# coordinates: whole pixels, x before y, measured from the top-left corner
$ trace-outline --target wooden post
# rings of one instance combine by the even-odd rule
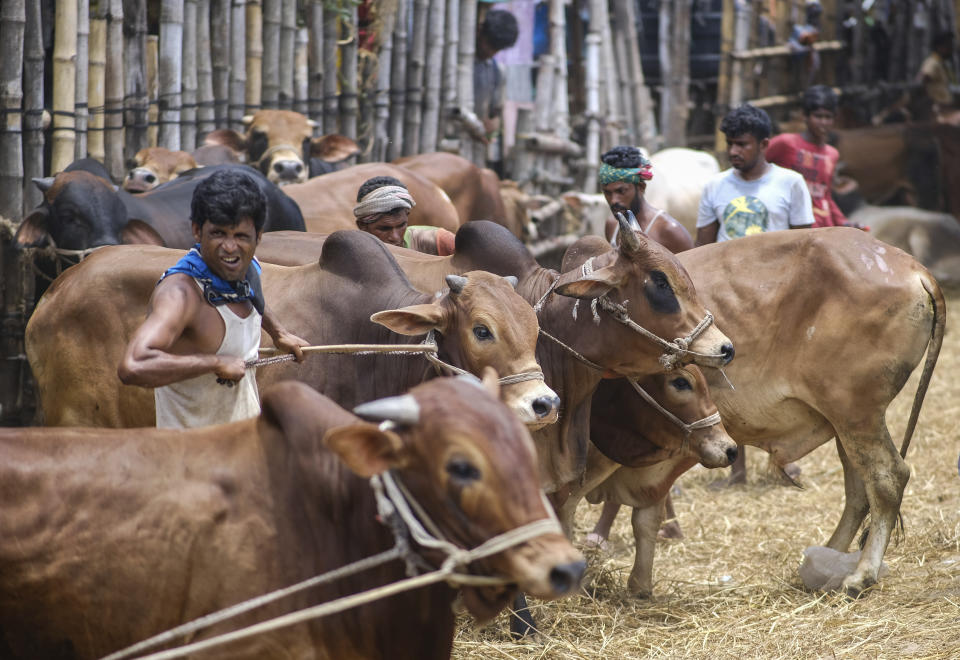
[[[461,107],[474,111],[475,100],[473,91],[476,34],[477,4],[475,0],[461,0],[460,11],[457,77],[459,103]],[[460,147],[461,155],[481,167],[485,166],[485,146],[475,141],[464,127],[460,131],[461,138]]]
[[[323,47],[323,131],[328,134],[337,133],[339,129],[338,86],[338,44],[340,19],[334,11],[324,11]]]
[[[154,146],[158,145],[159,127],[159,35],[148,35],[146,42],[146,80],[148,104],[147,116],[148,120],[147,141],[149,145]]]
[[[307,19],[309,37],[308,54],[308,116],[320,124],[319,130],[323,130],[323,88],[325,71],[324,66],[324,19],[323,0],[311,0],[308,6]]]
[[[279,71],[280,77],[280,92],[279,103],[281,108],[288,110],[292,108],[294,93],[294,62],[296,34],[296,10],[297,0],[282,0]]]
[[[565,16],[565,0],[550,0],[550,45],[555,67],[552,97],[552,132],[559,137],[566,139],[570,136],[567,72],[566,25]]]
[[[51,158],[51,169],[53,173],[61,171],[73,161],[75,149],[75,123],[74,119],[76,75],[75,63],[77,40],[77,6],[75,1],[59,2],[56,8],[56,25],[54,34],[53,113],[53,122]],[[19,23],[21,32],[16,45],[18,56],[17,62],[22,62],[23,37],[22,32],[24,6],[22,0],[17,0]],[[18,107],[22,94],[19,74],[16,83]],[[19,126],[20,116],[19,111],[14,115]],[[16,141],[19,145],[20,139],[18,134]],[[23,157],[18,153],[18,158]]]
[[[207,134],[215,129],[215,105],[213,93],[213,76],[211,54],[210,23],[210,0],[198,0],[197,9],[197,126],[198,133],[197,138],[198,144],[202,144],[204,138]]]
[[[307,28],[298,28],[296,34],[294,85],[294,110],[304,115],[308,113],[309,84],[308,63],[309,36]]]
[[[457,137],[459,130],[452,118],[455,111],[459,105],[458,98],[457,65],[459,45],[459,20],[460,0],[446,0],[446,11],[442,80],[441,96],[442,100],[441,117],[441,132],[448,138],[453,139]]]
[[[688,108],[689,74],[690,16],[691,0],[677,0],[673,3],[663,3],[660,10],[659,39],[661,78],[664,82],[661,100],[661,129],[665,146],[686,146],[686,126],[689,113]]]
[[[198,5],[197,0],[185,0],[184,7],[182,77],[182,107],[180,132],[181,149],[192,152],[197,146],[197,98],[198,82],[197,59],[197,27]]]
[[[146,59],[147,5],[146,0],[124,0],[123,42],[124,88],[124,108],[123,123],[125,128],[124,139],[124,165],[141,149],[148,146],[147,135],[147,124],[148,102],[146,84]]]
[[[261,0],[247,0],[245,15],[246,47],[246,69],[245,106],[244,113],[248,115],[253,114],[261,108],[262,102],[263,30]]]
[[[183,12],[183,4],[181,0],[162,0],[161,7],[158,78],[159,86],[159,118],[158,145],[174,151],[180,150],[180,127],[182,72]]]
[[[585,150],[585,165],[583,169],[583,177],[580,182],[580,189],[589,194],[597,193],[597,173],[599,165],[600,151],[600,102],[599,85],[600,71],[601,29],[600,25],[595,25],[591,20],[589,32],[586,37],[585,68],[585,116],[587,123],[587,128]]]
[[[718,77],[717,110],[715,120],[715,142],[714,146],[715,154],[719,156],[726,148],[725,136],[719,129],[721,121],[730,108],[730,83],[732,59],[734,26],[734,11],[736,0],[723,0],[723,7],[721,27],[721,45]]]
[[[26,22],[26,8],[24,0],[4,0],[0,13],[0,191],[0,217],[17,222],[22,218],[24,180],[22,142],[22,117],[21,108],[23,101],[22,77],[24,56],[24,33]]]
[[[76,134],[74,159],[87,157],[87,137],[88,115],[89,49],[90,15],[89,0],[78,0],[77,47],[75,94]]]
[[[110,0],[106,40],[105,97],[105,166],[115,182],[121,181],[125,173],[123,109],[124,91],[123,26],[123,0]]]
[[[104,131],[105,119],[105,85],[107,16],[106,3],[101,3],[90,24],[88,96],[90,115],[88,127],[88,152],[91,157],[105,163]],[[37,117],[35,129],[39,135],[40,153],[39,157],[42,171],[42,155],[43,135],[40,129],[40,118]],[[42,71],[43,54],[41,41],[39,45],[39,57]],[[40,39],[40,18],[37,14],[37,38]],[[42,79],[40,85],[42,100]],[[39,0],[30,0],[38,4]]]
[[[393,51],[393,30],[387,31],[384,26],[386,37],[382,44],[378,58],[378,71],[377,84],[374,103],[374,140],[370,158],[374,161],[386,161],[389,141],[389,113],[391,82],[391,74]]]
[[[389,141],[387,151],[387,160],[392,161],[402,156],[404,144],[403,123],[405,113],[406,95],[407,32],[409,0],[399,0],[397,10],[397,16],[393,34],[393,45],[391,67],[391,79],[389,122]]]
[[[437,148],[440,122],[441,90],[443,63],[444,36],[446,13],[446,0],[432,0],[429,7],[427,33],[427,49],[425,57],[424,85],[425,91],[423,106],[423,123],[421,128],[419,150],[422,153],[434,152]]]
[[[429,0],[413,0],[413,16],[412,39],[407,66],[406,88],[408,96],[405,105],[404,139],[402,151],[403,155],[412,155],[417,153],[420,146],[425,61],[426,51],[427,23],[427,12],[429,8]]]
[[[246,44],[245,11],[245,0],[232,0],[231,15],[230,60],[229,93],[229,104],[228,111],[229,127],[240,132],[244,130],[243,118],[245,113],[246,63],[245,48]]]
[[[614,46],[607,0],[591,0],[590,5],[591,29],[595,26],[599,31],[601,39],[600,62],[600,83],[602,92],[600,99],[600,111],[605,120],[605,132],[606,146],[611,147],[620,143],[621,121],[619,112],[620,104],[619,95],[620,89],[618,85],[614,55]]]
[[[231,72],[231,49],[231,13],[230,8],[231,0],[209,0],[211,13],[210,19],[211,31],[211,39],[212,83],[213,93],[211,97],[214,101],[215,126],[219,128],[225,127],[228,121]]]
[[[626,135],[626,140],[631,144],[639,141],[639,128],[637,124],[637,114],[634,105],[630,80],[629,53],[625,32],[627,28],[624,22],[623,0],[615,0],[613,8],[614,12],[612,17],[611,38],[614,55],[613,60],[614,67],[611,73],[613,84],[617,86],[620,91],[616,112],[622,117],[624,131]]]
[[[25,16],[23,82],[23,174],[24,178],[23,209],[24,214],[36,207],[42,200],[42,193],[31,183],[32,179],[44,176],[44,137],[42,123],[42,112],[44,105],[44,55],[42,37],[40,0],[25,0]],[[99,105],[102,105],[102,38],[101,40],[100,63],[100,90]],[[20,220],[20,214],[13,214],[12,218]],[[102,146],[102,130],[98,135]],[[99,115],[101,126],[103,116],[101,111]],[[0,44],[8,43],[0,38]],[[93,67],[91,62],[91,77],[93,74]]]
[[[359,31],[357,5],[351,3],[348,29],[349,41],[341,46],[341,57],[342,77],[339,103],[340,107],[340,130],[341,134],[352,139],[357,140],[357,123],[359,107],[358,98],[358,45]]]
[[[262,102],[264,108],[279,108],[280,80],[279,62],[280,58],[280,26],[282,14],[282,0],[263,0],[263,35],[262,40],[263,52],[262,61],[263,81]]]

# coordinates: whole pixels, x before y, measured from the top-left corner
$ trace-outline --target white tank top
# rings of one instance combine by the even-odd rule
[[[658,211],[650,222],[647,227],[644,231],[644,233],[648,234],[658,219],[666,213],[662,210],[658,210]],[[619,231],[619,222],[615,227],[610,242],[615,248],[617,244],[617,239]]]
[[[261,411],[254,369],[247,369],[245,376],[231,387],[219,384],[215,373],[209,373],[165,386],[155,388],[156,425],[160,428],[192,428],[221,424],[257,416]],[[226,305],[214,306],[225,323],[224,337],[216,355],[242,356],[246,362],[257,358],[261,334],[261,316],[255,309],[245,318],[241,318]]]

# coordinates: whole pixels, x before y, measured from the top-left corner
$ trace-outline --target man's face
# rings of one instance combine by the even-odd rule
[[[602,186],[602,191],[607,203],[614,214],[632,211],[639,216],[640,204],[645,186],[644,184],[635,184],[621,181],[617,181]]]
[[[808,131],[818,145],[826,143],[830,131],[834,125],[835,115],[833,111],[823,108],[819,108],[814,110],[809,114],[805,118]]]
[[[378,219],[371,223],[363,225],[358,225],[360,229],[374,235],[383,242],[388,244],[402,247],[404,235],[408,225],[408,216],[409,210],[405,208],[399,208],[387,213],[382,214]]]
[[[753,134],[745,134],[735,137],[727,136],[727,154],[732,167],[741,172],[748,172],[754,168],[763,154],[769,142],[769,139],[758,140]]]
[[[201,226],[193,225],[194,238],[200,243],[200,252],[204,261],[217,276],[229,281],[235,281],[243,279],[250,265],[261,236],[256,232],[253,220],[248,217],[239,220],[235,225],[224,226],[206,222]]]

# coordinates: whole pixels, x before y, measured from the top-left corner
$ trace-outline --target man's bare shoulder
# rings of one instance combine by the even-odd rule
[[[662,217],[663,223],[660,229],[663,240],[659,241],[666,247],[675,253],[694,248],[694,242],[687,229],[677,220],[669,214],[665,213]]]
[[[193,278],[184,273],[173,273],[162,280],[155,288],[151,296],[150,303],[151,313],[158,311],[168,311],[176,313],[191,315],[203,301],[199,288]]]

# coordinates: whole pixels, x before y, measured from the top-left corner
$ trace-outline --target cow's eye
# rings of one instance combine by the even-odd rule
[[[454,458],[449,461],[446,466],[446,470],[451,479],[461,485],[466,485],[472,482],[479,480],[481,475],[479,469],[466,459],[460,458]]]
[[[478,341],[489,341],[493,339],[493,335],[487,327],[483,325],[478,325],[473,328],[473,332]]]
[[[670,381],[671,386],[680,391],[688,391],[693,389],[691,384],[687,378],[683,377],[677,377]]]

